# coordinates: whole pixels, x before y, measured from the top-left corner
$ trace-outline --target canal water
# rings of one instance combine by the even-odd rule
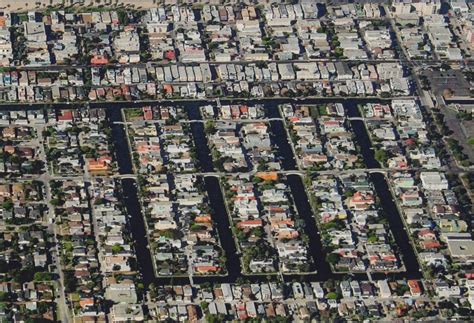
[[[317,277],[321,280],[326,280],[333,277],[329,264],[325,260],[326,256],[321,241],[321,237],[317,228],[314,216],[313,215],[312,209],[309,203],[308,197],[300,176],[296,175],[289,175],[287,178],[287,182],[290,188],[296,208],[300,217],[304,219],[305,223],[305,232],[309,238],[309,254],[312,258],[315,265],[314,266],[317,272]]]
[[[154,270],[151,255],[149,249],[144,220],[138,198],[138,192],[135,180],[131,179],[122,179],[123,201],[130,216],[129,220],[129,224],[131,228],[137,260],[138,267],[142,275],[142,280],[146,288],[155,280]],[[114,121],[122,122],[121,109],[113,108],[107,109],[107,115],[111,123],[114,142],[115,153],[119,167],[119,174],[133,174],[132,161],[131,157],[129,153],[128,144],[123,126],[119,124],[113,124]]]
[[[204,124],[200,122],[194,122],[190,124],[191,126],[191,130],[192,134],[195,144],[197,156],[199,167],[203,172],[213,172],[214,168],[210,149],[207,143],[207,139],[205,135],[204,128]],[[190,104],[186,106],[186,111],[190,120],[202,120],[200,112],[200,105],[196,104]]]
[[[410,279],[418,279],[422,277],[416,255],[410,242],[409,237],[395,203],[385,178],[381,173],[374,173],[370,175],[371,182],[373,182],[376,191],[381,203],[382,208],[388,220],[390,228],[397,246],[399,254],[400,254],[406,270],[406,277]]]
[[[406,273],[401,274],[408,278],[421,278],[420,268],[413,247],[410,243],[409,237],[397,208],[390,190],[384,175],[380,173],[371,173],[370,179],[374,186],[381,203],[382,208],[388,220],[390,228],[395,240],[399,253],[406,268]],[[360,147],[366,165],[368,169],[380,168],[380,165],[374,156],[374,152],[371,146],[370,139],[363,121],[357,120],[352,120],[351,125],[356,137],[357,142]],[[346,104],[346,110],[349,117],[361,117],[356,104]],[[400,274],[395,275],[399,276]]]
[[[292,149],[287,137],[284,126],[282,121],[270,121],[271,137],[271,141],[277,145],[278,149],[276,152],[277,157],[280,159],[283,170],[297,170],[296,161]]]
[[[214,283],[232,283],[238,281],[256,282],[277,279],[276,275],[272,277],[258,275],[250,276],[242,275],[239,260],[228,217],[225,208],[224,201],[217,178],[211,177],[205,177],[205,185],[212,207],[215,211],[215,221],[222,246],[226,254],[228,275],[224,277],[193,277],[195,283],[209,282]],[[285,275],[285,281],[325,281],[329,279],[341,279],[349,276],[367,280],[367,274],[334,274],[325,260],[325,254],[322,247],[321,240],[302,180],[298,175],[288,175],[288,181],[298,212],[305,221],[307,232],[309,236],[310,253],[315,262],[316,274],[304,275]],[[372,274],[372,278],[379,279],[387,277],[397,279],[406,277],[411,278],[420,277],[419,266],[400,217],[398,213],[383,175],[372,173],[371,177],[382,203],[383,208],[387,214],[391,228],[408,272],[392,274]],[[155,279],[151,256],[150,256],[143,218],[141,214],[134,180],[124,180],[124,190],[127,196],[126,203],[131,215],[133,235],[136,243],[138,262],[146,285],[153,281],[159,284],[187,284],[190,280],[186,277],[178,278],[174,277]],[[277,122],[271,128],[273,138],[279,147],[279,156],[282,160],[282,165],[285,170],[296,170],[296,163],[282,122]],[[211,157],[202,123],[192,123],[191,128],[196,147],[200,167],[205,173],[214,171]],[[132,166],[124,131],[121,125],[116,125],[112,128],[117,149],[117,157],[121,174],[132,173]],[[368,168],[378,168],[379,165],[375,159],[364,124],[360,121],[351,121],[351,125],[355,134],[363,156]],[[190,120],[200,120],[199,103],[189,103],[184,104]],[[280,117],[276,106],[281,103],[277,101],[265,106],[268,117]],[[120,108],[109,108],[109,119],[116,121],[121,121]],[[351,102],[348,106],[351,116],[358,116],[356,102]],[[310,104],[323,103],[319,102],[304,102]]]
[[[213,220],[216,224],[220,242],[226,257],[226,261],[227,277],[216,277],[217,280],[224,280],[230,282],[235,282],[241,275],[241,270],[239,258],[232,231],[224,200],[218,178],[209,176],[204,178],[205,186],[213,212]],[[212,157],[205,133],[203,123],[191,123],[191,129],[196,149],[199,167],[204,172],[213,172],[214,170]],[[187,106],[188,116],[190,120],[201,120],[199,105]],[[209,281],[209,277],[204,278],[198,277],[192,277],[197,282],[201,280],[205,281]]]
[[[225,252],[226,258],[226,267],[228,274],[227,280],[234,282],[241,274],[241,270],[239,257],[233,236],[229,219],[225,205],[224,198],[222,195],[218,178],[214,177],[205,177],[205,186],[213,209],[214,221],[216,225],[220,240],[220,242]]]
[[[364,122],[360,120],[351,120],[350,123],[352,130],[356,136],[356,141],[358,145],[361,149],[361,153],[363,156],[367,168],[378,168],[381,166],[377,161],[374,156],[374,152],[372,148],[370,138],[367,132]],[[358,103],[354,102],[347,102],[345,106],[346,113],[348,117],[361,117],[360,113],[358,109]]]
[[[216,215],[215,220],[221,243],[226,253],[228,275],[224,277],[193,277],[195,283],[233,283],[237,281],[260,282],[270,280],[276,280],[277,276],[258,275],[248,276],[242,275],[238,256],[217,178],[205,177],[205,184],[211,203]],[[285,275],[286,281],[325,281],[329,279],[343,279],[349,276],[359,279],[367,279],[367,274],[333,274],[326,262],[319,233],[316,229],[315,222],[302,180],[298,175],[288,175],[288,181],[298,212],[305,221],[309,239],[310,253],[314,260],[317,274],[303,275]],[[144,219],[141,212],[135,179],[123,179],[122,184],[124,195],[124,202],[131,217],[130,222],[139,269],[146,287],[153,282],[160,285],[188,284],[190,280],[186,277],[155,278],[151,255],[149,251]],[[396,279],[421,277],[417,260],[401,219],[383,174],[371,174],[370,177],[381,200],[382,206],[387,215],[391,229],[405,265],[407,272],[391,274],[371,274],[374,279],[392,278]],[[112,125],[114,143],[120,174],[133,174],[132,162],[124,130],[122,125]],[[258,100],[221,100],[222,104],[234,104],[241,103],[249,105],[265,103],[267,117],[280,118],[277,105],[287,103],[318,104],[340,102],[340,99],[325,99],[297,101],[290,99]],[[296,163],[282,122],[275,122],[270,125],[273,136],[272,140],[278,144],[284,170],[296,170]],[[192,123],[191,128],[195,142],[200,168],[206,173],[214,170],[202,123]],[[351,121],[351,125],[356,137],[366,164],[368,168],[378,168],[379,164],[375,159],[363,121]],[[147,106],[151,103],[109,103],[91,103],[90,108],[106,108],[109,121],[122,121],[121,108]],[[200,120],[199,107],[204,104],[212,104],[212,101],[184,102],[161,101],[161,105],[179,105],[185,107],[190,120]],[[370,99],[344,100],[349,117],[358,117],[357,104],[368,102],[379,103],[388,103],[388,100]],[[14,105],[7,108],[11,110],[40,110],[43,106]],[[75,105],[56,104],[51,106],[67,109],[74,109]]]
[[[282,166],[283,170],[296,170],[297,168],[296,160],[284,126],[283,121],[274,120],[269,122],[270,126],[270,132],[271,140],[278,148],[276,152],[277,157],[280,159]],[[272,103],[267,103],[264,107],[265,111],[265,116],[268,118],[281,118],[279,111],[278,104]]]

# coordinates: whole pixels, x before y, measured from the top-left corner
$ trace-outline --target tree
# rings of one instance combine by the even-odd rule
[[[49,302],[38,302],[37,305],[37,311],[42,314],[46,313],[50,308],[50,304],[47,303]],[[36,322],[36,320],[33,321]]]
[[[14,205],[12,200],[10,199],[5,200],[2,204],[2,208],[7,211],[13,210],[12,209]]]
[[[207,120],[205,124],[205,129],[204,129],[206,134],[212,134],[216,132],[215,123],[215,122],[211,120]]]
[[[140,282],[136,284],[137,289],[141,291],[143,291],[145,289],[145,285],[142,283]]]
[[[323,284],[323,287],[328,290],[331,291],[335,288],[335,284],[334,280],[330,279],[326,280]]]
[[[67,293],[71,293],[75,291],[76,289],[77,284],[77,280],[74,275],[74,272],[72,271],[65,271],[64,274],[64,282],[65,290]]]
[[[112,252],[113,254],[117,254],[122,251],[123,251],[123,247],[121,245],[115,244],[116,245],[112,246]]]
[[[214,50],[218,48],[219,46],[220,45],[216,42],[212,42],[210,43],[209,43],[208,47],[210,50]]]
[[[103,198],[99,198],[94,201],[94,205],[101,205],[106,203],[106,200]]]
[[[370,235],[368,238],[368,243],[375,243],[379,240],[378,239],[376,235]]]
[[[332,265],[334,265],[338,263],[340,258],[339,254],[331,253],[326,256],[327,263],[328,262]]]
[[[64,202],[60,199],[53,199],[50,201],[51,205],[55,206],[59,206],[63,204]]]
[[[223,322],[225,318],[226,317],[222,314],[217,314],[219,315],[213,314],[208,314],[210,315],[206,315],[206,321],[209,323],[214,323]]]
[[[34,160],[32,163],[33,172],[36,174],[40,173],[44,166],[44,165],[43,161],[38,160]]]
[[[40,282],[41,281],[51,281],[53,278],[51,273],[47,272],[36,272],[34,275],[34,281]]]
[[[338,299],[338,297],[337,293],[333,292],[331,292],[327,294],[327,298],[330,299],[334,300]]]
[[[442,71],[443,70],[444,70],[446,71],[451,70],[451,66],[450,65],[446,63],[442,63],[440,67]]]
[[[33,280],[33,274],[34,272],[33,268],[29,267],[24,267],[24,268],[18,271],[14,274],[14,281],[18,283],[22,284],[29,281]]]
[[[206,312],[208,308],[209,305],[210,304],[204,301],[203,300],[200,304],[201,308],[203,311],[204,312]]]
[[[149,292],[151,299],[152,299],[156,298],[157,294],[157,289],[155,284],[154,283],[150,283],[149,286]]]
[[[374,155],[374,156],[377,161],[383,166],[385,166],[387,162],[389,157],[386,151],[382,149],[377,149]]]
[[[342,48],[338,47],[334,50],[334,53],[337,58],[338,56],[338,58],[343,56],[344,52],[344,50]]]
[[[9,300],[10,297],[8,293],[6,292],[1,291],[0,294],[0,302],[4,302]]]
[[[405,284],[401,284],[396,287],[396,293],[398,296],[402,296],[410,290],[408,286]]]

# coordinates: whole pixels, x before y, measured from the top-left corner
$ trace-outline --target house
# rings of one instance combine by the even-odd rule
[[[73,112],[70,110],[62,110],[60,114],[57,119],[58,119],[58,122],[72,122],[73,120]]]
[[[382,280],[379,280],[377,283],[379,288],[380,296],[380,297],[385,298],[390,298],[392,295],[390,288],[386,279]]]
[[[351,287],[349,282],[344,280],[345,281],[341,281],[340,286],[340,287],[343,297],[350,297],[352,296],[352,292]]]
[[[0,198],[4,199],[5,198],[9,198],[11,195],[10,185],[6,184],[1,184],[0,187]]]
[[[468,292],[467,290],[468,296],[468,300],[470,304],[472,310],[473,308],[474,310],[474,280],[467,280],[466,285]]]
[[[225,284],[221,284],[221,288],[223,297],[225,302],[230,302],[234,299],[231,286],[229,285],[231,284],[223,283]]]
[[[334,64],[337,71],[337,79],[340,80],[352,80],[353,76],[353,73],[349,67],[345,62],[338,61]]]
[[[374,289],[372,283],[363,281],[363,282],[360,283],[360,288],[362,292],[362,296],[374,296]]]
[[[373,195],[369,192],[367,192],[357,191],[349,200],[348,205],[351,209],[352,208],[359,210],[363,210],[367,209],[372,205],[375,203],[375,199]]]
[[[140,322],[145,320],[142,306],[137,304],[121,303],[112,305],[111,314],[112,322],[123,322],[136,321]]]
[[[109,64],[109,61],[107,57],[103,55],[94,55],[91,59],[91,64],[94,65],[105,65]]]
[[[240,229],[249,229],[253,228],[262,227],[263,226],[263,222],[261,219],[258,219],[254,220],[245,220],[238,223],[237,224],[237,228]]]
[[[302,283],[296,282],[292,284],[293,297],[296,299],[303,299],[304,297],[304,293],[303,288],[301,284]]]
[[[454,297],[462,295],[461,294],[461,290],[459,286],[453,286],[455,285],[450,286],[447,282],[440,280],[438,280],[434,282],[434,288],[436,293],[439,297],[446,298]]]
[[[416,280],[408,280],[408,286],[410,290],[410,294],[413,296],[421,296],[422,292],[422,288],[420,282]]]
[[[422,183],[423,188],[429,190],[445,190],[449,188],[448,180],[447,180],[445,175],[444,173],[434,172],[421,172],[420,175],[420,179]]]
[[[292,64],[286,63],[288,64],[278,64],[278,70],[280,75],[280,79],[285,81],[286,80],[294,80],[296,77],[295,72],[293,68]]]
[[[447,48],[446,50],[448,59],[453,60],[462,60],[463,58],[461,51],[459,48]]]
[[[255,176],[265,181],[277,181],[278,179],[278,173],[276,172],[259,172],[255,174]]]
[[[91,172],[102,172],[110,170],[111,166],[110,164],[112,160],[111,161],[111,157],[102,157],[96,160],[92,159],[87,160],[88,166],[88,170]]]
[[[194,323],[198,322],[199,317],[198,316],[197,307],[194,305],[188,305],[186,306],[187,312],[187,318],[190,323]]]
[[[134,282],[129,280],[125,280],[119,283],[112,278],[108,278],[108,285],[106,289],[106,294],[108,298],[113,299],[117,302],[121,302],[134,303],[137,301],[137,297]]]
[[[448,234],[443,234],[443,235],[447,242],[449,252],[453,258],[461,259],[467,261],[472,262],[474,259],[474,242],[471,237],[470,233],[450,233]]]
[[[199,266],[194,266],[194,271],[198,273],[205,274],[214,273],[219,271],[220,269],[220,267],[219,266],[207,265],[197,265]]]

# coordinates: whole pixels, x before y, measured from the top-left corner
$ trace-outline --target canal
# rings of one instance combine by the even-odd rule
[[[204,130],[204,124],[200,122],[194,122],[190,124],[191,128],[192,135],[195,143],[196,153],[198,161],[198,165],[202,172],[213,172],[214,170],[213,162],[211,152],[207,143],[207,139]],[[202,120],[200,112],[200,105],[196,104],[192,105],[188,105],[186,108],[186,111],[190,120]]]
[[[380,165],[375,158],[370,139],[365,126],[364,121],[360,120],[351,120],[350,125],[356,137],[356,141],[361,151],[365,164],[367,168],[380,168]],[[354,102],[349,103],[345,104],[345,110],[348,117],[361,117],[360,113],[358,109],[358,103]]]
[[[216,177],[208,176],[204,178],[205,186],[213,212],[212,211],[213,220],[216,225],[221,245],[225,253],[226,259],[226,269],[228,273],[226,277],[219,277],[211,278],[211,280],[234,282],[241,276],[241,270],[239,258],[227,212],[219,181]],[[204,172],[214,172],[212,157],[202,123],[191,123],[191,130],[195,145],[199,167]],[[188,116],[190,120],[201,120],[199,105],[187,106]],[[198,277],[192,277],[196,282],[203,281],[209,281],[209,277]]]
[[[290,188],[296,208],[300,217],[305,220],[305,231],[309,239],[309,255],[312,257],[317,275],[318,280],[326,280],[333,277],[329,264],[326,261],[326,255],[322,246],[321,237],[317,228],[314,215],[301,177],[297,175],[289,175],[287,178],[287,182]]]
[[[275,153],[280,160],[283,170],[295,170],[297,169],[295,156],[294,155],[290,144],[288,140],[284,126],[282,121],[270,121],[271,139],[272,143],[274,143],[277,148]]]
[[[123,194],[122,199],[129,215],[129,224],[131,229],[138,266],[142,276],[142,280],[146,288],[155,280],[154,269],[148,243],[144,220],[138,198],[138,191],[136,182],[132,179],[122,179],[122,190]],[[120,174],[133,174],[132,160],[130,155],[125,131],[122,125],[118,124],[114,124],[115,121],[122,122],[121,109],[113,108],[107,109],[107,117],[111,123],[112,131],[112,135],[114,142],[115,155],[118,163]]]
[[[410,242],[410,239],[406,230],[403,222],[399,213],[393,197],[387,183],[386,179],[383,174],[377,173],[370,174],[370,179],[374,186],[381,203],[382,208],[388,220],[391,231],[406,270],[406,277],[410,279],[418,279],[422,277],[416,255]]]
[[[405,266],[406,272],[402,274],[408,278],[421,278],[420,269],[415,252],[412,246],[407,232],[398,210],[396,203],[388,185],[387,180],[383,174],[379,173],[372,173],[369,177],[374,186],[381,203],[382,208],[386,216],[399,253]],[[380,168],[380,165],[374,156],[374,152],[371,146],[371,142],[367,130],[363,121],[357,120],[351,120],[351,126],[356,136],[357,144],[360,146],[364,161],[368,169]],[[361,117],[356,104],[347,104],[346,109],[348,116],[353,117]],[[400,274],[395,275],[400,277]]]
[[[369,279],[365,273],[351,274],[334,274],[325,259],[325,253],[303,182],[301,177],[296,175],[288,175],[287,181],[292,193],[297,211],[305,222],[305,230],[309,237],[309,252],[315,263],[316,274],[298,275],[284,275],[285,281],[325,281],[329,279],[343,279],[349,276],[359,279]],[[262,281],[270,278],[257,275],[252,276],[242,275],[238,256],[223,198],[217,178],[205,177],[206,187],[213,209],[224,211],[216,213],[215,219],[221,242],[227,257],[227,269],[229,273],[227,277],[195,278],[196,282],[204,281],[219,282],[235,282],[239,278],[244,281]],[[408,277],[413,278],[420,277],[418,262],[411,246],[401,218],[392,199],[390,191],[383,175],[379,174],[371,174],[370,178],[374,185],[388,218],[390,226],[407,271],[406,273],[385,274],[381,273],[371,274],[374,279],[383,279],[389,277],[395,279]],[[292,149],[282,121],[272,121],[270,124],[271,138],[278,148],[277,156],[281,159],[283,170],[293,170],[297,169]],[[380,168],[379,164],[375,159],[368,134],[363,121],[351,121],[351,125],[365,162],[368,168]],[[198,154],[199,163],[204,172],[213,171],[212,160],[204,132],[204,126],[200,123],[193,123],[192,131]],[[279,102],[272,102],[264,105],[266,117],[271,118],[280,118],[278,107]],[[198,104],[186,106],[190,120],[200,120]],[[357,107],[358,102],[345,102],[349,117],[360,117]]]
[[[213,211],[214,221],[217,227],[218,232],[221,244],[225,252],[226,258],[226,267],[228,274],[227,280],[234,282],[241,274],[241,270],[238,252],[235,243],[228,214],[225,205],[224,198],[222,194],[218,178],[209,176],[205,178],[205,185]]]
[[[311,270],[316,272],[316,274],[306,274],[301,275],[293,274],[289,274],[283,276],[286,281],[304,281],[325,280],[336,277],[332,272],[329,265],[325,260],[326,256],[322,244],[320,235],[318,231],[312,209],[309,203],[308,196],[301,177],[297,175],[287,175],[287,183],[290,189],[296,209],[300,217],[305,223],[304,228],[305,232],[309,239],[308,254],[312,259],[314,263]],[[278,146],[277,155],[281,161],[284,170],[297,170],[297,164],[283,121],[274,120],[276,121],[270,121],[271,137],[272,142]],[[272,102],[264,105],[265,111],[266,118],[281,118],[280,112],[278,107],[281,102]]]
[[[226,254],[226,265],[228,273],[225,277],[193,277],[196,283],[210,282],[217,283],[242,281],[255,282],[279,279],[275,276],[259,275],[246,276],[241,273],[239,258],[219,184],[218,179],[213,177],[204,177],[205,185],[214,213],[214,217],[221,244]],[[333,274],[326,260],[319,233],[302,179],[296,175],[289,175],[287,181],[292,193],[296,208],[301,217],[305,220],[305,229],[309,236],[309,249],[315,263],[316,274],[304,275],[285,275],[285,280],[310,281],[322,281],[345,278],[350,274]],[[125,178],[122,182],[124,194],[124,202],[131,217],[130,222],[137,255],[138,265],[146,286],[153,282],[160,284],[188,284],[190,280],[186,277],[155,278],[151,255],[149,251],[144,219],[142,215],[135,180]],[[417,260],[392,197],[383,174],[371,174],[370,178],[374,185],[388,218],[390,226],[407,270],[406,273],[386,274],[372,274],[376,280],[388,277],[396,279],[421,277]],[[272,141],[279,147],[278,156],[282,161],[283,170],[296,170],[296,164],[282,121],[276,121],[271,123]],[[202,123],[192,123],[191,127],[200,169],[205,172],[215,171]],[[124,129],[121,125],[112,125],[113,137],[120,174],[132,174],[133,170]],[[375,159],[363,121],[350,121],[367,168],[378,168],[379,164]],[[91,104],[91,107],[105,107],[110,121],[122,121],[121,107],[138,107],[146,104],[108,104]],[[178,105],[185,106],[190,120],[200,120],[199,106],[205,102],[185,102]],[[279,117],[278,105],[292,100],[276,100],[272,101],[264,101],[267,117]],[[345,101],[349,116],[359,116],[356,104],[368,101]],[[306,100],[304,104],[331,103],[337,100]],[[368,279],[366,274],[351,274],[358,279]],[[239,101],[221,100],[222,104],[234,103]],[[247,102],[247,104],[259,104],[263,101]],[[369,102],[382,102],[375,99]]]
[[[282,165],[283,170],[297,170],[297,165],[296,160],[284,126],[283,121],[277,120],[273,120],[269,122],[270,126],[270,134],[272,143],[277,147],[276,152],[277,158],[279,158]],[[265,113],[266,118],[281,118],[279,111],[279,104],[273,103],[268,104],[264,105]]]

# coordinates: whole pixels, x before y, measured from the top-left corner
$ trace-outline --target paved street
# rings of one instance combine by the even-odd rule
[[[160,5],[153,0],[139,0],[145,7],[134,11],[128,3],[116,9],[106,0],[87,0],[89,7],[54,8],[36,13],[34,7],[51,5],[57,0],[42,0],[26,6],[22,0],[0,12],[0,172],[0,221],[5,242],[1,251],[5,297],[1,321],[56,320],[62,322],[130,322],[174,320],[179,322],[244,321],[369,321],[469,320],[474,312],[472,213],[471,177],[474,170],[474,148],[467,140],[455,109],[474,103],[472,96],[474,30],[471,1],[410,1],[343,3],[309,1],[208,4],[204,3]],[[458,140],[472,163],[463,160],[451,139]],[[17,277],[25,267],[31,268],[35,277]],[[13,12],[21,4],[25,12]],[[463,102],[455,107],[448,102]]]
[[[60,318],[62,322],[70,322],[71,315],[69,307],[66,300],[64,285],[64,276],[61,261],[61,256],[60,245],[58,237],[56,221],[55,208],[51,203],[51,190],[49,178],[49,168],[46,164],[46,173],[38,178],[43,182],[46,194],[45,198],[48,208],[48,223],[50,223],[49,228],[53,230],[54,247],[53,258],[55,261],[54,265],[56,266],[59,276],[58,284],[59,302],[58,306]],[[47,161],[44,144],[45,140],[43,136],[44,127],[40,126],[35,128],[37,132],[39,143],[39,155],[42,160]]]

